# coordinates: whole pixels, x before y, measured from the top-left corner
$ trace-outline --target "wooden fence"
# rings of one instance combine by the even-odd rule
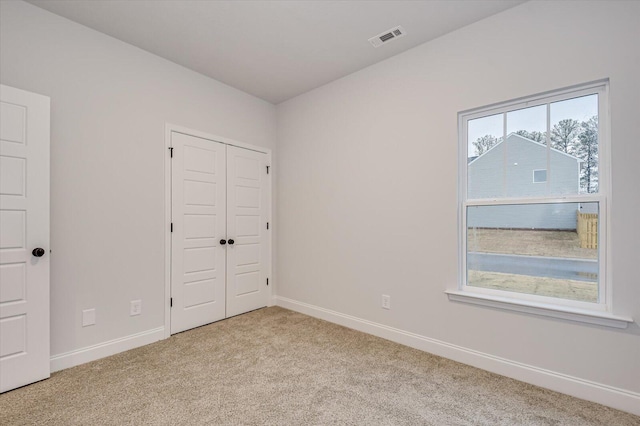
[[[598,213],[580,213],[578,210],[577,215],[577,231],[581,248],[597,249],[598,245]]]

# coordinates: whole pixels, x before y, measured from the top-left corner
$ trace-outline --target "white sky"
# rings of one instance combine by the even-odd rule
[[[551,128],[560,121],[564,119],[574,119],[578,121],[584,121],[595,115],[598,115],[598,94],[551,103],[550,112]],[[546,132],[546,105],[541,105],[507,113],[507,134],[521,130]],[[498,138],[503,136],[503,113],[468,121],[468,156],[475,156],[475,149],[472,144],[478,138],[488,134]]]

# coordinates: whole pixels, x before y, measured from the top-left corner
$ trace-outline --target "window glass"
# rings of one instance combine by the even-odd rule
[[[510,111],[505,114],[507,123],[507,157],[505,170],[507,191],[505,195],[509,197],[522,197],[545,196],[548,192],[547,185],[533,185],[532,178],[533,170],[547,169],[547,146],[546,135],[547,123],[547,105],[542,105]]]
[[[533,170],[533,182],[536,183],[545,183],[547,180],[547,172],[544,168],[543,170]]]
[[[567,158],[572,157],[577,164],[577,172],[567,170],[568,166],[560,167],[558,172],[552,169],[552,186],[557,187],[556,194],[581,193],[598,193],[599,132],[598,125],[599,120],[598,113],[598,94],[593,94],[552,103],[550,107],[551,147],[560,152],[565,153]],[[572,191],[567,190],[574,185],[567,180],[573,180],[574,173],[578,174],[577,188]]]
[[[506,114],[507,124],[507,135],[514,133],[542,145],[546,145],[546,134],[547,128],[546,121],[546,104],[510,111]]]
[[[469,199],[535,197],[562,195],[573,195],[598,192],[599,131],[598,126],[598,94],[593,94],[506,112],[468,121],[467,144],[467,194]],[[530,179],[535,170],[545,170],[545,177]],[[505,124],[507,133],[506,144],[503,143]],[[547,128],[551,129],[549,136],[547,146]],[[548,183],[545,185],[532,185],[535,183]],[[550,112],[547,121],[547,108]]]
[[[595,303],[598,302],[598,202],[582,203],[552,203],[544,204],[469,206],[467,210],[467,284],[471,286]]]
[[[468,186],[468,198],[489,198],[503,196],[505,189],[504,172],[504,154],[502,142],[504,131],[504,114],[499,114],[468,121],[467,142]]]

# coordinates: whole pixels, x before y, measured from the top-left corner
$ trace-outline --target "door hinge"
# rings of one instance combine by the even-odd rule
[[[169,147],[168,149],[170,150],[170,157],[173,158],[173,147]]]
[[[269,283],[269,278],[267,278],[266,280],[266,284],[268,287]]]
[[[269,167],[267,164],[266,169],[267,174],[269,174],[270,169],[270,165]]]
[[[173,298],[170,298],[170,307],[174,306],[173,305]]]
[[[269,230],[269,222],[267,222],[266,225],[266,229]]]
[[[170,226],[170,232],[173,232],[173,223],[171,223]]]

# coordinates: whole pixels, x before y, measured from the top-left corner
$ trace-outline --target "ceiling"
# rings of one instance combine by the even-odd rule
[[[286,100],[464,26],[522,3],[524,0],[331,1],[263,1],[151,0],[29,0],[30,3],[128,43],[275,104]],[[407,35],[375,48],[367,40],[398,25],[404,28]]]

